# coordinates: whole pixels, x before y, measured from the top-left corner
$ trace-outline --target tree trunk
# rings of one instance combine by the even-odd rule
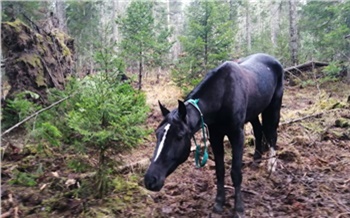
[[[140,52],[139,67],[139,76],[138,74],[139,78],[138,85],[138,90],[141,90],[142,88],[142,77],[143,65],[142,50],[141,48]]]
[[[182,3],[181,0],[168,0],[169,10],[169,23],[170,27],[172,27],[174,31],[170,39],[170,41],[171,41],[175,42],[171,50],[171,55],[172,59],[177,60],[179,55],[181,52],[181,46],[179,40],[177,40],[178,36],[179,36],[181,31],[181,27],[183,26],[183,21],[184,23],[182,12],[182,6],[181,8]]]
[[[205,67],[204,72],[207,72],[208,56],[209,55],[208,52],[208,31],[207,33],[208,28],[207,27],[208,23],[207,22],[209,17],[208,10],[208,2],[205,2],[206,6],[205,17],[205,21],[204,25],[206,30],[204,38],[204,65]]]
[[[296,0],[289,0],[289,20],[290,26],[289,30],[290,34],[290,43],[291,60],[292,64],[297,65],[298,63],[298,44],[297,21],[297,17],[296,4],[297,4]]]
[[[67,32],[66,19],[65,5],[65,1],[60,0],[56,0],[55,7],[56,5],[56,15],[59,21],[59,23],[58,27],[61,31],[66,32]]]
[[[274,48],[278,47],[277,46],[277,35],[279,31],[279,27],[280,15],[281,2],[277,1],[276,2],[272,2],[271,5],[270,10],[271,8],[271,41]]]
[[[251,22],[249,6],[249,2],[246,2],[245,8],[246,10],[246,34],[247,48],[247,52],[248,54],[251,50]]]
[[[238,12],[239,4],[237,0],[229,0],[228,5],[229,3],[229,9],[230,7],[229,11],[230,11],[229,15],[229,19],[231,23],[231,28],[234,30],[238,28],[238,24],[237,26],[238,20],[237,22],[238,18]]]
[[[112,31],[113,37],[112,35],[113,42],[118,43],[118,26],[115,24],[114,20],[116,19],[116,15],[118,11],[117,12],[118,8],[118,0],[112,0],[112,29],[113,33]]]

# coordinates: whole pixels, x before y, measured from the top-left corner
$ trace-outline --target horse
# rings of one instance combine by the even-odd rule
[[[209,141],[214,155],[216,176],[217,193],[213,210],[216,213],[222,213],[225,200],[224,177],[225,177],[223,140],[226,135],[230,142],[232,149],[231,178],[235,189],[234,204],[234,213],[236,217],[244,214],[244,205],[241,192],[242,175],[241,171],[244,141],[244,125],[248,122],[252,123],[255,140],[254,160],[261,160],[262,150],[262,137],[265,136],[266,141],[270,148],[270,156],[267,166],[270,171],[275,171],[276,165],[276,154],[277,130],[279,123],[283,92],[284,69],[277,59],[267,54],[258,53],[239,60],[238,62],[226,61],[216,68],[210,71],[205,77],[188,95],[184,101],[178,100],[178,107],[170,111],[158,101],[163,119],[155,131],[157,143],[150,165],[144,177],[144,184],[147,189],[153,191],[160,191],[164,184],[166,178],[181,164],[189,157],[191,145],[191,138],[202,126],[201,117],[207,125],[210,135]],[[189,102],[194,99],[198,99],[198,105]],[[262,123],[258,120],[261,113]]]

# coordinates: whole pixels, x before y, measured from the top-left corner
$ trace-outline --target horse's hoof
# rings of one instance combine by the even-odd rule
[[[244,217],[244,212],[239,212],[235,211],[234,214],[234,216],[232,217],[237,218],[244,218],[245,216]]]
[[[219,214],[221,214],[223,211],[223,205],[218,203],[215,203],[214,207],[213,208],[213,212]]]

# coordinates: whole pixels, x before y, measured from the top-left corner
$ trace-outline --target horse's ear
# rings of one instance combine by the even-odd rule
[[[158,103],[160,107],[162,114],[164,117],[171,112],[167,109],[167,108],[163,106],[159,100],[158,99]]]
[[[181,120],[182,119],[185,123],[186,121],[186,116],[187,112],[186,107],[184,103],[185,102],[183,102],[179,100],[178,101],[178,114]]]

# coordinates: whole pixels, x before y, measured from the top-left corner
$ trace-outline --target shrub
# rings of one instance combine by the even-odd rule
[[[6,102],[1,119],[2,119],[2,130],[4,130],[14,125],[41,108],[41,106],[36,104],[31,101],[39,98],[39,97],[36,93],[29,91],[24,91],[15,95],[13,99],[7,99]],[[30,122],[26,122],[26,127],[30,127],[34,123]]]
[[[335,61],[331,62],[330,63],[328,66],[324,67],[323,72],[324,73],[326,77],[334,78],[338,77],[341,70],[341,67],[340,67],[338,62],[333,62]]]

